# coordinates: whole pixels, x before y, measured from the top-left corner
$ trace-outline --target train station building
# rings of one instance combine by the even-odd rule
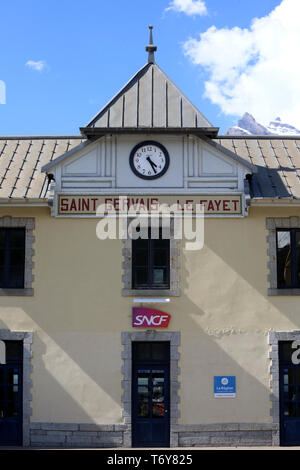
[[[79,135],[0,137],[0,445],[47,447],[103,447],[254,446],[300,445],[300,336],[300,138],[296,136],[222,136],[155,62],[155,47],[150,34],[146,63],[87,125],[80,124]],[[170,208],[170,214],[157,210]]]

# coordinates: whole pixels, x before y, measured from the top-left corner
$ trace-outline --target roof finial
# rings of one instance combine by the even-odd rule
[[[149,44],[150,45],[146,46],[146,50],[148,53],[148,63],[155,63],[154,53],[157,49],[157,47],[153,45],[153,41],[152,32],[153,26],[149,24],[150,36],[149,40]]]

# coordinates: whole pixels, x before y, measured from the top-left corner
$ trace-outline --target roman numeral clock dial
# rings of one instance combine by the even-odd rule
[[[135,175],[141,178],[149,180],[158,178],[165,174],[169,166],[169,155],[167,149],[161,144],[156,142],[150,141],[146,141],[138,144],[131,151],[129,160],[131,169]]]

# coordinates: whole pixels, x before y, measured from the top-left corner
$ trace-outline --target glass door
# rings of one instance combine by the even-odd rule
[[[155,360],[153,363],[133,364],[132,401],[132,407],[133,447],[149,447],[158,446],[169,447],[170,419],[169,411],[170,405],[169,367],[169,363],[165,363],[157,364]]]
[[[0,445],[22,445],[22,402],[21,385],[22,381],[21,378],[22,374],[20,366],[12,366],[0,365]]]
[[[293,364],[292,359],[292,355],[295,350],[291,348],[291,342],[283,342],[279,344],[280,374],[280,412],[281,444],[289,446],[300,445],[300,365]]]
[[[22,405],[22,379],[23,359],[22,357],[23,345],[21,341],[5,341],[6,345],[6,364],[0,364],[0,446],[22,446],[22,440],[23,414]]]

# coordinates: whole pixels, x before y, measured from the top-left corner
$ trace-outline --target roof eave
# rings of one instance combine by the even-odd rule
[[[101,127],[81,127],[80,130],[81,134],[86,138],[99,137],[110,134],[188,134],[195,135],[200,137],[204,137],[215,138],[218,136],[219,128],[215,127],[203,127],[199,128],[191,127],[179,127],[181,128],[173,127],[111,127],[103,128]]]
[[[274,206],[278,207],[295,206],[300,206],[300,198],[296,198],[292,196],[286,197],[265,197],[261,196],[263,197],[251,197],[250,205],[252,206],[261,207],[269,207]]]
[[[11,197],[13,198],[0,198],[0,206],[23,206],[21,207],[28,206],[33,206],[37,207],[44,206],[48,206],[48,198],[27,198],[29,197],[24,198],[24,197],[17,198]]]

